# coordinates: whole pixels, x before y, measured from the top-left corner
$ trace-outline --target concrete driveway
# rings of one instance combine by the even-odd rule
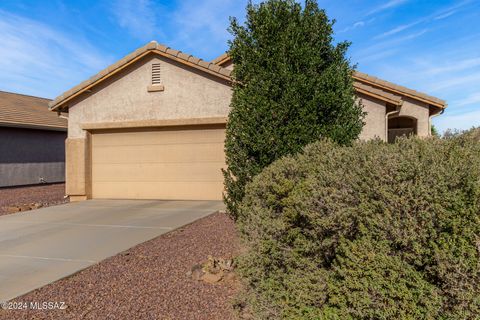
[[[156,201],[134,200],[92,200],[83,202],[72,203],[4,216],[0,216],[0,301],[6,301],[69,275],[136,245],[206,216],[225,207],[221,201]]]

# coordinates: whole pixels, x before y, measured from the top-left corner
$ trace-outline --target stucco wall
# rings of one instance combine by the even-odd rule
[[[360,135],[360,139],[365,140],[379,138],[385,141],[386,139],[386,103],[371,97],[361,94],[357,97],[360,99],[363,105],[363,109],[367,114],[364,121],[365,125]],[[417,136],[426,137],[430,135],[429,122],[429,107],[424,103],[411,99],[407,97],[403,97],[403,103],[398,114],[394,114],[389,117],[406,116],[411,117],[417,120]]]
[[[18,128],[0,127],[0,187],[36,184],[44,182],[48,183],[61,182],[65,181],[65,151],[64,142],[66,138],[67,132],[38,130]]]
[[[97,87],[82,100],[77,100],[70,106],[69,115],[69,138],[84,138],[87,134],[81,127],[81,123],[120,122],[159,119],[181,119],[211,117],[227,117],[231,96],[231,88],[227,82],[165,58],[156,56],[152,58],[146,58],[130,67],[110,80]],[[151,64],[161,62],[161,80],[165,91],[153,92],[148,92],[147,88],[151,83]]]
[[[363,95],[358,96],[363,106],[363,110],[367,113],[364,120],[365,124],[359,138],[363,140],[367,140],[377,138],[384,140],[386,139],[385,123],[386,107],[385,102]]]
[[[400,110],[399,116],[407,116],[415,118],[417,121],[417,135],[422,137],[426,137],[430,135],[429,122],[429,110],[428,106],[424,103],[405,97],[403,98],[404,102]]]
[[[68,138],[66,142],[66,174],[67,178],[66,189],[66,193],[71,196],[85,196],[89,194],[89,183],[90,174],[89,170],[88,139],[79,138],[75,139]]]

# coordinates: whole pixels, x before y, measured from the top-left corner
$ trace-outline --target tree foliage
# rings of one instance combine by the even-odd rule
[[[325,137],[342,144],[348,144],[357,138],[363,126],[363,114],[361,105],[355,100],[352,76],[353,68],[346,56],[349,43],[345,42],[334,44],[332,25],[325,12],[318,7],[316,1],[307,0],[303,6],[292,0],[269,0],[256,5],[248,3],[246,21],[243,26],[235,18],[231,19],[230,31],[233,36],[230,46],[229,53],[234,63],[233,77],[234,81],[230,115],[227,127],[226,152],[228,169],[224,171],[226,191],[225,199],[229,212],[235,217],[238,211],[238,205],[244,195],[244,185],[264,168],[280,157],[300,151],[304,145]]]
[[[431,127],[431,135],[438,138],[442,136],[441,135],[435,125],[432,124]]]

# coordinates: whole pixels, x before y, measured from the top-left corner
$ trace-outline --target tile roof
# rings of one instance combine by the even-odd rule
[[[414,99],[418,99],[436,106],[444,108],[447,106],[446,101],[406,87],[398,85],[393,83],[361,72],[355,71],[353,76],[355,80],[374,86],[383,88],[401,94],[408,96]]]
[[[226,53],[225,53],[212,60],[211,62],[215,64],[220,65],[224,64],[226,62],[230,61],[230,58],[228,54]]]
[[[112,75],[123,69],[125,67],[145,56],[150,53],[155,53],[168,58],[228,81],[231,81],[231,70],[222,67],[212,62],[210,62],[197,58],[193,56],[160,44],[155,41],[152,41],[144,46],[136,50],[82,83],[65,92],[49,103],[50,110],[54,110],[63,106],[70,100]]]
[[[383,101],[385,101],[398,106],[402,105],[403,101],[400,96],[398,96],[371,86],[357,81],[354,81],[353,85],[356,91],[367,95],[375,97]]]
[[[0,126],[9,126],[29,128],[49,129],[54,130],[66,130],[67,126],[67,120],[58,117],[57,114],[48,110],[49,99],[13,93],[0,91]]]
[[[393,83],[361,72],[355,71],[353,77],[355,81],[354,85],[357,90],[365,94],[379,97],[388,102],[393,103],[389,100],[397,101],[401,104],[402,101],[398,101],[403,96],[407,96],[413,99],[419,100],[439,108],[443,109],[447,107],[446,101],[409,88],[402,86]],[[212,62],[222,66],[231,60],[227,53],[224,53],[212,61]]]

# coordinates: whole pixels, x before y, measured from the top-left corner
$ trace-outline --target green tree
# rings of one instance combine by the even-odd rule
[[[440,138],[441,136],[438,130],[435,125],[432,125],[431,128],[431,135],[435,137]]]
[[[228,169],[224,171],[226,191],[225,200],[229,213],[235,218],[247,183],[264,168],[280,157],[298,152],[305,145],[325,136],[340,144],[348,144],[357,138],[363,127],[363,114],[361,106],[354,97],[352,74],[354,68],[346,57],[349,42],[333,43],[333,23],[314,0],[306,0],[303,6],[293,0],[267,0],[257,5],[249,3],[246,9],[247,13],[245,25],[232,18],[229,30],[233,37],[229,44],[229,53],[234,64],[233,76],[234,82],[229,121],[227,125],[226,152]]]

